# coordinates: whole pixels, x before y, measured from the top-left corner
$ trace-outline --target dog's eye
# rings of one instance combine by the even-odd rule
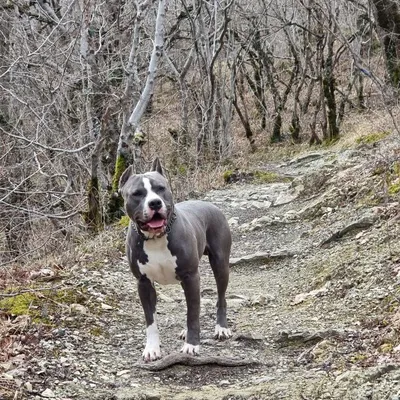
[[[159,186],[154,189],[158,192],[162,192],[161,193],[165,191],[167,189],[163,186]]]
[[[143,191],[141,190],[137,190],[131,194],[133,195],[131,196],[138,197],[139,197],[143,195]]]

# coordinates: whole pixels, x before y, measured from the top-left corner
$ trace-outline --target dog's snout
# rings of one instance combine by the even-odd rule
[[[162,202],[160,198],[156,198],[149,201],[148,205],[151,210],[157,211],[161,209],[162,207]]]

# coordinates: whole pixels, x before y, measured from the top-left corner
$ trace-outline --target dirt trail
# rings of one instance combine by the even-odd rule
[[[344,151],[320,151],[279,164],[265,165],[265,169],[290,179],[280,183],[237,184],[207,194],[205,198],[221,207],[229,220],[234,238],[233,259],[259,252],[281,253],[281,257],[265,257],[260,261],[244,260],[232,266],[228,298],[228,318],[235,335],[232,340],[220,342],[213,339],[216,293],[214,280],[206,259],[202,264],[202,287],[201,334],[202,356],[215,355],[258,360],[261,365],[229,368],[208,365],[197,367],[177,366],[155,373],[136,368],[144,343],[143,317],[133,279],[125,262],[117,259],[103,261],[99,266],[82,270],[82,264],[73,270],[73,277],[91,296],[86,308],[70,317],[70,327],[56,329],[39,343],[40,353],[20,369],[20,378],[34,385],[29,398],[84,399],[303,399],[400,399],[400,318],[395,314],[400,300],[399,280],[400,260],[398,194],[379,199],[381,176],[374,171],[379,163],[378,147],[387,154],[396,149],[395,143],[385,142]],[[177,352],[182,345],[177,336],[184,326],[185,306],[180,286],[159,286],[158,316],[163,355]]]

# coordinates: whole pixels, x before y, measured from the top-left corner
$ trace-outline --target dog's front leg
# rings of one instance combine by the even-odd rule
[[[199,354],[200,340],[200,324],[199,320],[200,314],[200,278],[198,270],[193,274],[187,274],[182,280],[182,286],[184,290],[187,306],[187,327],[185,343],[181,350],[181,352],[193,355]]]
[[[145,349],[143,353],[143,359],[146,361],[152,361],[161,358],[159,335],[156,319],[156,306],[157,298],[155,288],[149,279],[145,276],[141,276],[138,282],[138,291],[144,312],[146,323],[146,334],[147,340]]]

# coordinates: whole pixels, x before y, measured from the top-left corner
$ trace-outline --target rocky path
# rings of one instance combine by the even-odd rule
[[[62,326],[43,336],[37,345],[40,350],[33,359],[9,367],[7,378],[16,380],[28,398],[83,399],[288,399],[292,400],[331,399],[400,399],[400,314],[396,314],[400,299],[399,197],[381,189],[382,176],[375,172],[380,160],[376,145],[351,150],[313,152],[281,164],[265,165],[265,169],[286,178],[280,183],[248,184],[239,183],[208,193],[205,199],[216,203],[227,215],[234,237],[230,285],[228,295],[229,321],[234,332],[234,339],[220,342],[213,339],[216,293],[214,281],[206,259],[202,264],[202,290],[201,333],[202,355],[256,360],[260,364],[238,367],[208,365],[193,367],[177,365],[159,372],[150,372],[137,367],[144,344],[143,317],[133,279],[123,258],[92,256],[97,260],[95,268],[88,260],[79,260],[72,271],[71,286],[82,293],[85,300],[68,308],[62,318]],[[177,337],[185,323],[185,306],[180,286],[159,286],[158,316],[164,356],[180,350],[181,343]],[[388,156],[399,147],[393,142],[378,143]]]

